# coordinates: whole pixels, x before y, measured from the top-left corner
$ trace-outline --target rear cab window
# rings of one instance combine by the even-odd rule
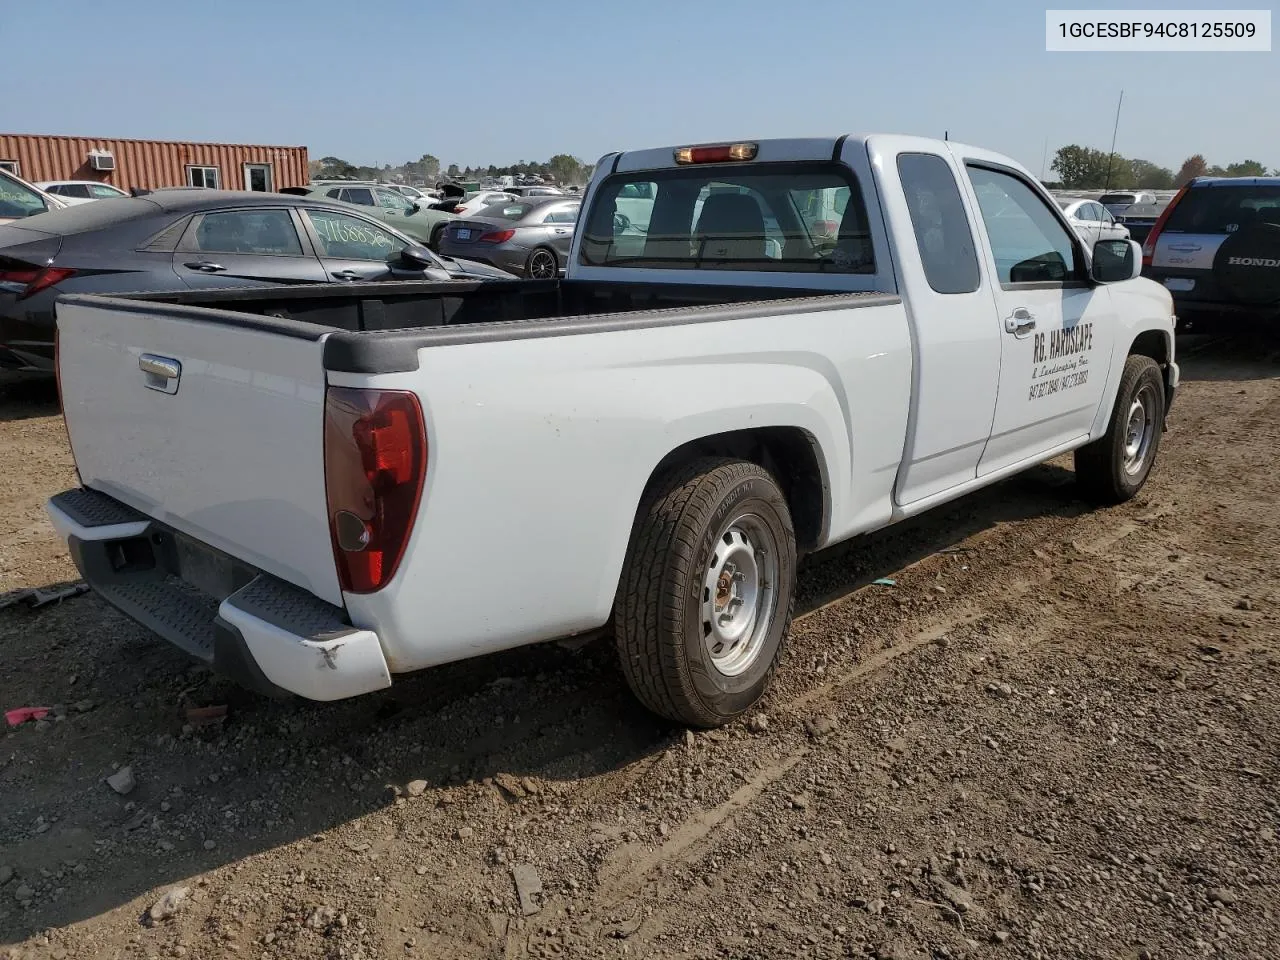
[[[580,247],[579,262],[586,266],[673,269],[875,274],[876,266],[864,203],[852,171],[841,163],[716,164],[611,175],[598,188]]]
[[[927,281],[934,291],[941,294],[963,294],[978,291],[980,284],[980,273],[973,233],[956,181],[949,164],[940,156],[929,154],[900,154],[897,163],[900,178]]]

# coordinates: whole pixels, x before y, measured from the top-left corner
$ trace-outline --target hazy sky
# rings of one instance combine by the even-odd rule
[[[1280,167],[1280,126],[1273,122],[1280,86],[1280,53],[1069,54],[1044,52],[1044,4],[999,0],[858,2],[854,0],[523,0],[383,0],[379,2],[220,0],[216,2],[48,0],[38,4],[7,0],[0,16],[4,53],[7,92],[0,100],[0,132],[307,145],[313,158],[334,153],[356,163],[400,163],[428,152],[459,165],[539,160],[564,151],[594,162],[604,151],[723,138],[885,132],[943,135],[1010,154],[1040,174],[1044,151],[1071,142],[1107,149],[1120,89],[1126,91],[1116,150],[1173,167],[1197,151],[1215,165],[1251,158]],[[1107,4],[1057,2],[1052,7],[1096,9]],[[1167,2],[1142,6],[1174,9],[1198,5]]]

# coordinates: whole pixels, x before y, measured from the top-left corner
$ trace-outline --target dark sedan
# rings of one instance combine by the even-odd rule
[[[390,280],[511,278],[510,274],[484,264],[436,256],[410,238],[361,214],[347,205],[287,195],[174,188],[137,197],[97,201],[30,217],[0,228],[0,368],[53,371],[54,302],[63,293],[159,292],[237,286]]]
[[[556,277],[567,261],[581,202],[578,198],[557,196],[525,198],[492,205],[471,216],[447,224],[440,241],[439,250],[446,255],[475,259],[522,276],[542,279]]]

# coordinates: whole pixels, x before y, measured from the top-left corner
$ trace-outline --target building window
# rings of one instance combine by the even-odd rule
[[[0,169],[16,175],[20,176],[19,162],[12,160],[0,160]]]
[[[249,191],[272,192],[273,188],[272,168],[271,164],[261,163],[247,163],[243,165],[244,179],[244,189]]]
[[[220,188],[219,168],[211,166],[187,166],[187,181],[189,186],[216,189]]]

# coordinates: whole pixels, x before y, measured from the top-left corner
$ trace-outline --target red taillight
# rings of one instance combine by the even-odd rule
[[[748,161],[754,159],[758,151],[758,145],[754,143],[735,143],[729,144],[683,147],[674,150],[674,161],[679,164],[688,164],[739,161]]]
[[[75,271],[71,269],[48,266],[42,268],[29,268],[0,270],[0,282],[5,282],[25,285],[25,289],[19,294],[17,299],[24,299],[52,286],[73,275]]]
[[[462,205],[458,205],[453,208],[453,213],[461,215],[461,214],[465,213],[465,207]]]
[[[479,237],[477,242],[495,244],[503,243],[511,239],[514,235],[515,231],[512,229],[496,231],[486,233]]]
[[[1157,219],[1148,233],[1143,243],[1142,251],[1143,255],[1143,267],[1151,266],[1158,235],[1163,228],[1173,209],[1190,187],[1190,182],[1178,191]]]
[[[427,449],[424,420],[418,399],[412,392],[329,387],[325,397],[325,475],[327,504],[333,549],[342,590],[355,593],[373,593],[385,586],[395,574],[412,531],[425,478]]]

